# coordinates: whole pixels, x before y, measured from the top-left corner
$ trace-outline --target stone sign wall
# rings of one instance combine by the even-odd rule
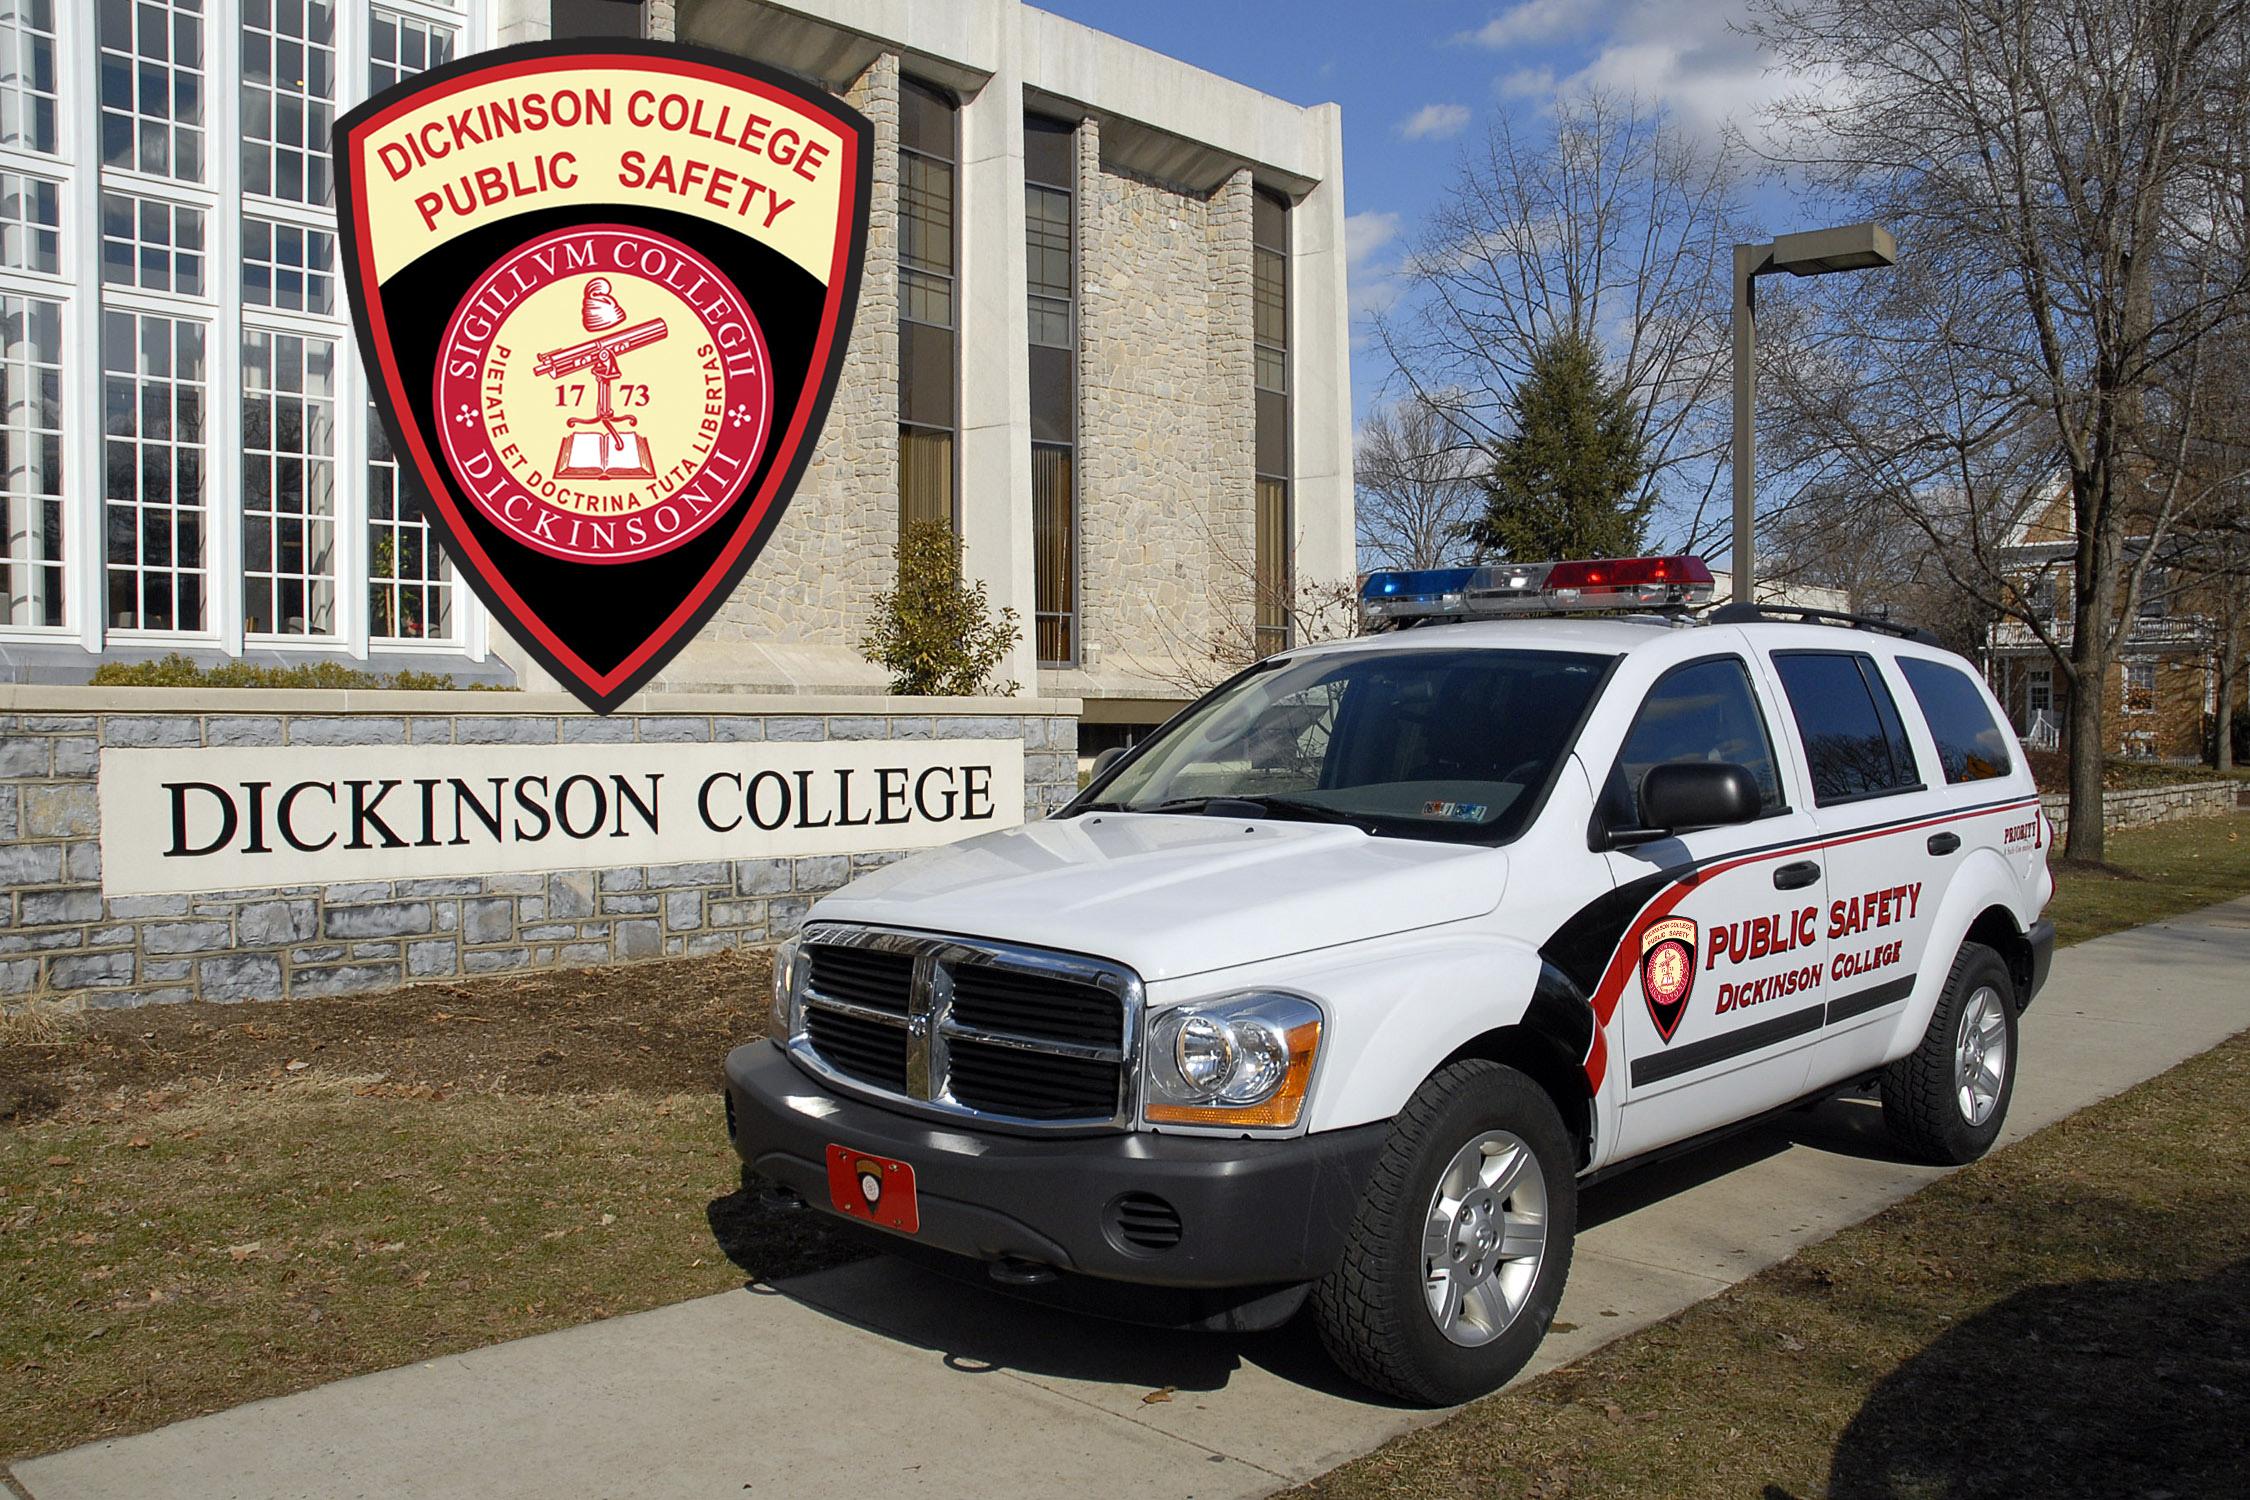
[[[707,836],[676,846],[695,857],[664,859],[668,840],[648,837],[637,807],[618,825],[639,836],[634,863],[571,855],[567,839],[474,873],[313,882],[284,878],[253,887],[135,895],[104,887],[101,771],[105,752],[177,749],[186,768],[210,750],[253,748],[328,764],[332,781],[376,747],[409,791],[425,780],[448,788],[450,764],[491,759],[464,747],[521,747],[522,770],[567,758],[569,747],[650,747],[646,765],[682,775],[663,814],[690,812],[709,776],[757,775],[759,745],[796,768],[810,746],[840,742],[835,759],[874,779],[886,757],[867,755],[867,742],[900,741],[899,763],[921,763],[934,743],[1011,741],[990,763],[1021,766],[1021,797],[989,826],[1044,816],[1076,790],[1076,701],[651,695],[637,711],[595,718],[561,695],[63,688],[0,689],[0,1005],[43,999],[106,1005],[339,994],[470,974],[705,952],[787,936],[814,898],[938,835],[885,836],[877,822],[820,852],[717,858]],[[161,845],[168,831],[139,830]]]

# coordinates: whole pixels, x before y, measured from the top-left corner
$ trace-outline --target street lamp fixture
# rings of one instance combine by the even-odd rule
[[[1753,282],[1759,276],[1785,272],[1800,277],[1895,265],[1898,250],[1892,234],[1880,225],[1869,223],[1778,236],[1768,244],[1736,244],[1733,253],[1733,529],[1732,596],[1738,602],[1755,603],[1754,486],[1755,299]]]

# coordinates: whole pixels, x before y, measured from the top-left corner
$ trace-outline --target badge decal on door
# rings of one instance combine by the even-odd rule
[[[1640,969],[1645,999],[1660,1040],[1669,1044],[1681,1021],[1691,994],[1697,959],[1698,927],[1691,918],[1670,917],[1649,926],[1643,933]]]

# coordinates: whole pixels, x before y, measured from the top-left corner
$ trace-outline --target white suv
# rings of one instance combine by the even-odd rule
[[[1801,623],[1742,607],[1657,618],[1473,618],[1513,608],[1694,602],[1708,576],[1691,558],[1371,578],[1371,612],[1472,618],[1276,654],[1222,686],[1112,765],[1054,818],[905,859],[822,899],[777,962],[773,1037],[727,1058],[729,1129],[747,1171],[781,1193],[1037,1294],[1109,1285],[1108,1311],[1191,1326],[1271,1327],[1309,1300],[1328,1349],[1361,1381],[1408,1400],[1450,1404],[1497,1386],[1524,1364],[1554,1317],[1571,1258],[1579,1184],[1815,1097],[1874,1081],[1902,1149],[1931,1162],[1971,1161],[1998,1136],[2015,1079],[2017,1023],[2052,957],[2045,827],[2033,782],[1978,674],[1958,656],[1874,622]]]

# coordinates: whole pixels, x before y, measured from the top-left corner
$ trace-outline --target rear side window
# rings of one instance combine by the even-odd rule
[[[1826,805],[1907,790],[1918,786],[1918,775],[1896,706],[1872,658],[1857,653],[1776,652],[1773,663],[1783,683],[1806,755],[1818,804]]]
[[[2012,766],[2008,738],[1995,721],[1983,694],[1967,673],[1941,663],[1901,656],[1898,664],[1935,740],[1945,781],[1956,784],[2006,776]]]
[[[1728,762],[1749,770],[1758,785],[1764,810],[1777,812],[1783,805],[1770,741],[1742,660],[1725,656],[1691,663],[1670,670],[1649,692],[1628,732],[1608,789],[1610,818],[1620,827],[1639,827],[1638,795],[1643,777],[1652,766],[1679,761]]]

